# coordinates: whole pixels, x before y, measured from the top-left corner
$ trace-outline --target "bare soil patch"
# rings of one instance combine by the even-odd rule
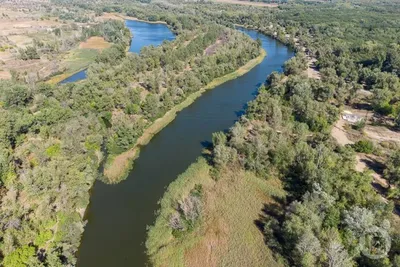
[[[204,50],[204,54],[207,55],[211,55],[215,54],[216,50],[221,46],[228,42],[228,38],[226,34],[224,33],[222,34],[221,34],[215,43],[209,46]]]
[[[351,144],[355,143],[349,139],[347,135],[347,133],[344,127],[346,122],[345,121],[344,119],[340,118],[333,127],[331,133],[331,135],[335,138],[338,143],[339,144],[343,146],[350,144]]]
[[[0,71],[0,79],[4,79],[8,80],[6,79],[11,79],[11,77],[12,77],[10,72],[8,71]]]
[[[309,60],[308,67],[306,71],[309,78],[317,79],[321,79],[321,77],[320,72],[316,69],[316,65],[315,64],[317,60],[316,58],[309,58]]]
[[[400,132],[391,130],[386,127],[382,126],[377,126],[367,125],[364,130],[364,133],[370,138],[379,142],[387,141],[394,142],[400,142]]]
[[[367,170],[371,171],[371,173],[374,179],[374,183],[376,183],[385,188],[389,188],[389,184],[387,180],[382,177],[383,175],[383,166],[379,161],[379,160],[376,156],[363,154],[364,153],[358,153],[356,157],[357,162],[356,166],[356,170],[360,172]]]

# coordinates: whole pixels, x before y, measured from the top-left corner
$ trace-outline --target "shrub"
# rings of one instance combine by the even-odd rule
[[[353,129],[360,131],[364,129],[366,125],[366,121],[363,119],[359,121],[353,125]]]
[[[356,152],[370,154],[374,152],[374,147],[373,143],[369,140],[358,140],[353,146],[353,147]]]
[[[40,59],[40,56],[36,48],[32,46],[29,46],[25,48],[27,49],[20,49],[19,51],[21,60],[25,60]]]

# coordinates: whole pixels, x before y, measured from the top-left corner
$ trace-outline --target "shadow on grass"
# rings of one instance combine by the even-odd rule
[[[262,209],[258,219],[253,222],[263,235],[265,243],[273,253],[275,259],[285,255],[284,251],[281,244],[283,244],[283,237],[281,228],[284,221],[285,213],[284,207],[285,207],[286,202],[285,198],[273,197],[273,201],[269,203],[265,203]]]

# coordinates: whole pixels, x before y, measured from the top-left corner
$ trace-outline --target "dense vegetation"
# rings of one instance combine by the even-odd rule
[[[355,152],[375,153],[374,144],[368,140],[360,140],[353,146],[340,147],[330,136],[332,125],[338,118],[343,105],[353,103],[361,88],[373,94],[368,100],[375,113],[385,117],[389,127],[394,129],[399,126],[400,86],[399,76],[400,36],[399,6],[397,2],[365,3],[327,4],[307,3],[300,5],[287,5],[271,11],[248,7],[221,6],[217,11],[204,5],[192,5],[194,9],[208,19],[227,25],[235,23],[255,28],[296,48],[297,56],[285,63],[285,74],[273,73],[260,89],[257,98],[249,104],[246,114],[226,133],[214,133],[209,164],[216,183],[225,175],[234,172],[246,171],[268,180],[279,177],[284,186],[287,196],[278,198],[263,209],[257,224],[264,234],[266,245],[273,251],[276,261],[287,266],[400,266],[400,234],[394,225],[393,202],[383,199],[371,186],[372,176],[355,170]],[[169,249],[157,243],[155,232],[166,231],[178,232],[169,243],[179,249],[180,240],[190,235],[191,228],[185,227],[187,219],[178,201],[192,199],[191,195],[175,194],[177,198],[172,200],[168,192],[164,201],[172,202],[168,208],[163,206],[154,229],[150,230],[148,244],[150,256],[158,263],[157,247],[161,253]],[[385,173],[392,186],[391,200],[398,201],[399,167],[399,152],[394,151],[387,159]],[[321,79],[307,78],[304,74],[311,58],[315,58]],[[169,218],[168,231],[157,223]],[[200,227],[208,225],[199,214]]]
[[[342,147],[332,142],[328,128],[337,118],[339,109],[330,102],[320,98],[320,87],[323,82],[298,75],[285,76],[275,73],[268,78],[267,85],[260,88],[258,97],[249,104],[247,112],[227,134],[217,132],[213,136],[212,154],[209,163],[212,167],[211,172],[218,184],[220,178],[231,170],[251,172],[264,179],[280,178],[284,185],[286,196],[277,199],[277,203],[267,203],[257,223],[262,230],[266,243],[274,253],[276,261],[288,266],[388,266],[397,266],[399,259],[399,234],[391,225],[393,205],[385,203],[370,185],[372,177],[368,174],[357,172],[354,168],[354,150],[350,147]],[[162,209],[162,219],[169,218],[169,228],[181,234],[174,234],[176,239],[184,238],[191,230],[187,226],[187,214],[192,213],[182,208],[182,203],[193,202],[192,207],[196,217],[202,220],[197,207],[202,205],[192,192],[186,197],[175,199],[176,203],[172,202],[167,215]],[[388,177],[398,177],[397,157],[396,153],[391,159],[387,172]],[[153,232],[161,229],[152,229],[150,233],[151,256],[157,258],[157,236]],[[195,184],[192,191],[200,185]]]
[[[145,47],[139,55],[126,53],[126,46],[129,42],[129,32],[122,22],[110,21],[85,30],[85,36],[103,36],[116,45],[103,51],[88,70],[88,77],[85,81],[64,85],[51,85],[43,83],[26,84],[14,81],[0,81],[0,194],[1,200],[0,219],[0,253],[3,266],[50,266],[73,265],[77,262],[75,256],[84,226],[83,215],[89,201],[89,190],[96,178],[100,176],[99,167],[107,155],[120,153],[132,147],[145,128],[175,105],[185,100],[190,94],[199,90],[215,78],[220,77],[235,70],[260,54],[259,44],[243,34],[215,24],[197,25],[188,31],[183,27],[174,42],[164,42],[160,47]]]
[[[231,28],[236,24],[255,28],[296,48],[297,56],[285,63],[285,75],[272,73],[256,99],[250,103],[246,115],[226,134],[214,134],[209,164],[216,181],[229,168],[250,172],[263,179],[280,178],[288,195],[277,200],[281,204],[275,214],[263,214],[259,221],[268,247],[273,251],[278,262],[292,266],[399,266],[399,236],[390,223],[393,207],[391,202],[385,203],[370,185],[371,176],[354,171],[354,150],[372,154],[375,148],[368,142],[360,141],[353,148],[336,146],[329,135],[332,125],[338,118],[341,106],[352,102],[357,91],[362,88],[372,93],[371,104],[376,113],[387,116],[393,128],[400,125],[400,36],[399,5],[395,2],[369,3],[314,3],[288,4],[275,9],[225,5],[210,3],[184,5],[165,2],[146,4],[123,1],[116,4],[109,1],[70,1],[58,0],[53,2],[62,7],[54,13],[61,19],[73,19],[77,22],[91,21],[85,12],[89,11],[99,15],[105,12],[120,12],[130,16],[152,21],[163,20],[177,35],[176,40],[157,47],[144,48],[140,54],[125,54],[130,34],[121,22],[107,22],[83,30],[83,37],[100,36],[116,44],[103,52],[89,68],[87,81],[62,86],[20,81],[0,82],[0,257],[4,266],[59,266],[76,264],[75,256],[84,227],[83,214],[89,202],[88,192],[99,173],[99,168],[107,156],[121,153],[131,148],[147,126],[214,79],[233,71],[259,54],[259,44]],[[168,219],[177,239],[184,238],[202,217],[201,188],[194,186],[187,197],[175,203],[176,208]],[[393,152],[385,165],[385,177],[394,185],[399,186],[399,152]],[[321,80],[302,77],[310,57],[315,57]],[[41,55],[39,42],[35,47],[19,51],[22,59],[34,59]],[[398,190],[393,186],[392,199],[399,200]],[[74,7],[68,13],[63,6]]]
[[[257,99],[250,103],[246,116],[232,128],[226,138],[214,139],[213,162],[216,167],[217,174],[227,168],[233,168],[231,164],[256,173],[261,177],[278,176],[283,182],[288,195],[285,199],[280,200],[282,204],[282,210],[275,214],[263,214],[260,220],[267,245],[275,252],[276,257],[290,265],[303,266],[352,266],[356,263],[361,266],[389,266],[398,261],[398,236],[394,234],[390,240],[391,233],[390,222],[393,206],[385,204],[370,185],[371,177],[364,173],[358,173],[354,168],[354,152],[348,148],[339,147],[330,141],[329,133],[324,135],[323,126],[331,124],[339,111],[328,102],[320,100],[316,86],[319,82],[291,75],[285,83],[281,75],[273,74],[268,81],[268,85],[260,90]],[[319,109],[318,116],[314,116],[314,109]]]

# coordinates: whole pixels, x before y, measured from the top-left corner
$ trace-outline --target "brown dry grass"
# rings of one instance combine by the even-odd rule
[[[105,13],[107,12],[103,13],[100,17],[97,17],[97,20],[102,21],[114,19],[112,20],[118,20],[122,21],[125,20],[121,17],[122,16],[117,14],[111,13]]]
[[[90,37],[90,38],[85,41],[86,42],[81,42],[79,46],[80,49],[91,49],[102,50],[110,47],[111,45],[109,42],[105,41],[106,40],[102,37]]]
[[[200,229],[198,234],[201,235],[201,240],[192,248],[185,253],[185,266],[201,267],[204,266],[238,266],[279,266],[272,256],[272,254],[264,242],[264,237],[255,224],[264,205],[273,201],[266,191],[274,186],[267,181],[261,180],[253,175],[242,171],[238,171],[226,170],[218,182],[211,188],[205,188],[206,196],[205,195],[204,220],[203,229]]]
[[[246,1],[232,0],[214,0],[215,2],[222,3],[235,4],[246,5],[262,7],[270,7],[274,8],[278,7],[278,4],[274,3],[255,2]]]
[[[9,41],[11,41],[15,46],[24,48],[27,46],[32,44],[33,43],[33,39],[31,37],[24,35],[11,35],[7,37]]]
[[[103,13],[103,15],[97,18],[97,19],[101,21],[113,19],[116,20],[122,20],[120,21],[129,20],[140,21],[149,23],[160,24],[166,24],[166,22],[162,21],[150,21],[139,19],[135,17],[132,17],[120,14],[121,13]]]
[[[261,211],[265,204],[274,202],[273,197],[284,197],[284,191],[278,179],[263,180],[253,174],[239,169],[226,169],[216,183],[208,172],[209,167],[205,161],[202,159],[194,164],[169,187],[161,202],[161,212],[154,227],[150,230],[147,245],[154,266],[184,267],[211,267],[226,266],[235,267],[250,266],[254,267],[263,266],[281,266],[274,258],[271,251],[265,244],[263,235],[254,222],[259,219]],[[174,237],[169,227],[166,223],[173,210],[174,203],[187,195],[195,184],[203,184],[203,212],[200,224],[193,230],[178,237]]]

